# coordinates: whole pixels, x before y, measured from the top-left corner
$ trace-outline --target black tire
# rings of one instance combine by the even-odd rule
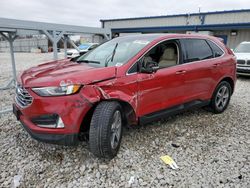
[[[89,136],[89,147],[91,152],[96,156],[100,158],[107,158],[111,159],[116,156],[120,147],[120,145],[122,137],[122,126],[123,122],[122,109],[119,103],[114,101],[110,102],[106,101],[99,103],[95,110],[92,117],[90,125]],[[115,144],[111,141],[114,136],[114,132],[112,128],[114,124],[114,120],[117,115],[118,117],[120,112],[121,129],[119,129],[120,134],[119,138]]]
[[[218,114],[224,112],[228,106],[228,104],[229,104],[232,93],[232,88],[230,84],[227,81],[223,81],[219,83],[214,92],[212,97],[211,102],[209,106],[211,110],[213,113]],[[218,99],[221,97],[219,97],[220,95],[220,91],[223,91],[221,90],[225,88],[227,88],[228,93],[228,97],[226,101],[222,102],[221,101],[221,106],[218,105],[219,101]]]

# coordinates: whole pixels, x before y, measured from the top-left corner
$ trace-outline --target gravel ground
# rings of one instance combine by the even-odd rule
[[[64,147],[40,143],[32,139],[22,128],[11,113],[6,114],[0,117],[0,187],[14,186],[14,179],[20,178],[20,187],[131,187],[236,187],[250,187],[250,82],[250,78],[239,77],[236,88],[228,108],[223,114],[215,115],[202,109],[192,110],[149,125],[125,131],[120,151],[117,157],[109,161],[95,158],[89,151],[86,143],[76,147]],[[51,58],[52,54],[30,54],[16,53],[18,71]],[[2,85],[8,78],[9,58],[8,54],[0,54],[1,71],[0,79]],[[180,169],[173,170],[159,159],[161,155],[170,155],[176,162]],[[0,97],[1,105],[10,104],[12,99],[11,91],[4,91]]]

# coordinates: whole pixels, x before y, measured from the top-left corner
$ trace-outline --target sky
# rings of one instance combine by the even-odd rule
[[[202,12],[227,10],[242,9],[250,9],[250,0],[69,0],[65,1],[55,0],[0,0],[0,17],[27,20],[55,23],[75,25],[101,27],[100,20],[101,19],[125,18],[130,17],[152,16],[167,15],[185,13],[191,13],[198,12],[200,6]]]

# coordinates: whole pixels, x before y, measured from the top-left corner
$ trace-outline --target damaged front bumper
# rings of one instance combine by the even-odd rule
[[[80,93],[73,95],[68,96],[52,97],[41,97],[35,94],[31,89],[26,89],[33,98],[32,104],[24,108],[18,105],[18,103],[13,104],[13,112],[17,118],[22,124],[25,129],[31,136],[33,138],[39,141],[55,144],[64,145],[77,145],[79,140],[78,137],[80,130],[81,126],[86,126],[82,125],[83,119],[88,111],[92,108],[92,104]]]

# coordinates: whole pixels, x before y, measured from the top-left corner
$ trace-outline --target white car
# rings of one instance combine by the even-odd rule
[[[243,42],[239,44],[234,51],[235,54],[237,59],[237,74],[240,75],[249,75],[250,77],[250,42]]]
[[[67,50],[67,58],[74,58],[84,54],[84,53],[88,52],[88,51],[93,49],[99,45],[98,43],[85,43],[80,45],[79,44],[78,49],[81,51],[79,52],[78,50],[74,49]]]

